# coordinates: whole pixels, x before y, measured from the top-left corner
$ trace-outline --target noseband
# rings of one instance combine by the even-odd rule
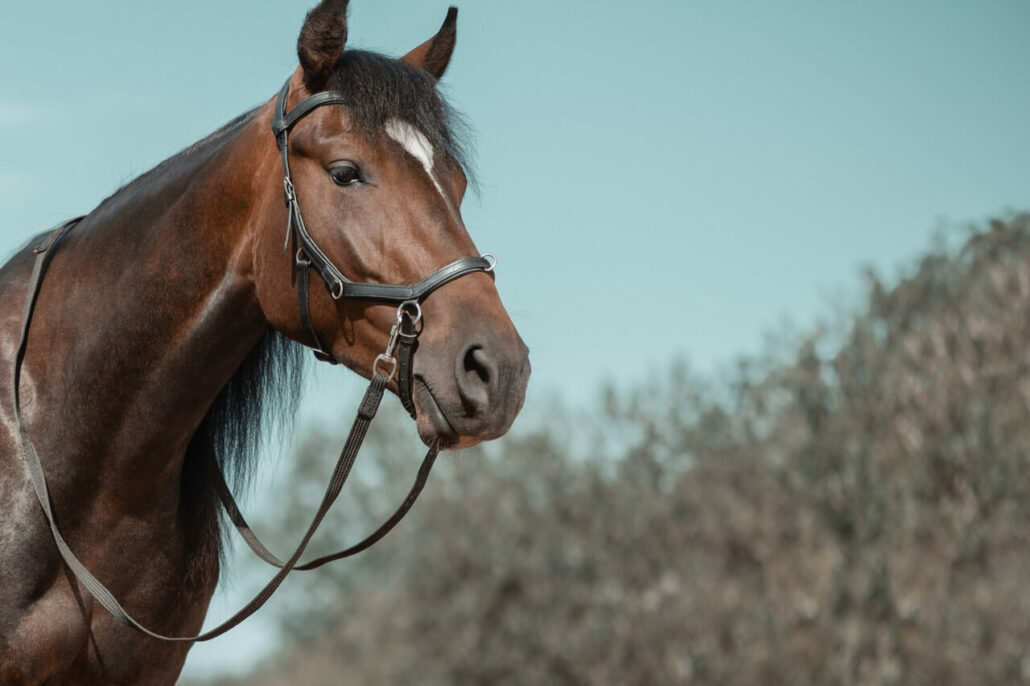
[[[288,79],[277,96],[272,123],[272,130],[281,154],[284,176],[284,195],[287,208],[287,226],[283,249],[284,253],[292,245],[293,262],[292,279],[297,288],[299,310],[301,321],[309,336],[316,358],[334,364],[338,362],[314,327],[310,314],[309,299],[310,270],[314,269],[320,276],[333,300],[358,299],[398,304],[396,322],[391,331],[386,351],[378,356],[373,364],[373,372],[388,371],[384,375],[390,380],[397,374],[398,397],[413,419],[417,415],[413,399],[413,354],[422,325],[420,303],[432,292],[453,280],[475,272],[493,273],[495,261],[491,256],[469,257],[457,260],[412,285],[399,285],[352,281],[348,279],[317,244],[305,225],[292,179],[289,161],[289,132],[298,122],[319,107],[330,105],[349,105],[352,101],[342,92],[322,92],[304,99],[290,110],[286,110],[289,91]]]
[[[421,492],[438,453],[438,444],[430,446],[405,500],[379,528],[359,542],[336,553],[300,564],[301,555],[346,482],[365,436],[389,382],[397,375],[398,396],[412,417],[416,416],[412,393],[412,355],[423,324],[420,303],[436,289],[464,275],[479,272],[492,273],[496,261],[490,256],[470,257],[457,260],[410,286],[352,281],[345,276],[322,251],[305,227],[290,173],[288,154],[288,133],[297,122],[319,106],[350,103],[343,93],[326,92],[311,96],[287,112],[288,80],[278,95],[272,127],[282,157],[288,221],[284,249],[293,242],[293,278],[297,288],[300,317],[320,360],[337,362],[312,324],[309,307],[309,271],[315,268],[333,299],[351,298],[397,304],[396,322],[392,327],[386,349],[372,363],[371,380],[331,476],[325,494],[305,534],[289,558],[284,561],[272,554],[258,539],[241,514],[217,463],[211,469],[215,489],[227,514],[249,546],[261,559],[280,570],[252,600],[226,621],[198,636],[167,636],[149,629],[132,617],[72,551],[59,531],[41,461],[21,414],[20,379],[33,312],[49,264],[66,234],[79,223],[80,217],[59,226],[34,248],[35,257],[22,316],[20,338],[11,369],[12,392],[21,454],[28,469],[30,479],[58,551],[68,568],[101,606],[121,622],[158,640],[181,642],[205,641],[223,634],[260,609],[292,570],[309,570],[365,550],[386,535],[410,509]]]

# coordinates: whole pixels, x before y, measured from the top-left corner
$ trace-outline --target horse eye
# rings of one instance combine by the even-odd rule
[[[360,170],[354,165],[350,163],[341,163],[333,166],[328,170],[331,177],[336,184],[342,186],[349,186],[361,182],[361,177]]]

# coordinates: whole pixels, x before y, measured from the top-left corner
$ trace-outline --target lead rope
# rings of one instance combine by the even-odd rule
[[[20,396],[20,377],[32,316],[46,270],[61,240],[79,222],[80,217],[56,228],[34,251],[36,255],[25,300],[19,344],[13,361],[12,390],[21,454],[26,463],[37,499],[42,509],[59,553],[76,578],[111,615],[132,628],[159,640],[181,642],[206,641],[221,635],[238,625],[263,606],[292,570],[298,567],[299,559],[347,480],[370,424],[377,412],[385,389],[396,368],[396,361],[392,356],[394,335],[386,353],[376,359],[371,380],[337,462],[322,500],[306,532],[290,557],[284,563],[267,551],[246,524],[218,469],[215,487],[233,522],[242,526],[241,533],[255,551],[264,550],[262,558],[280,568],[279,572],[242,608],[224,622],[210,630],[195,636],[167,636],[149,629],[136,620],[123,608],[110,590],[94,576],[69,547],[58,529],[40,459],[22,416]],[[438,452],[435,444],[428,451],[411,491],[398,510],[378,529],[362,541],[341,552],[304,564],[302,568],[315,568],[331,560],[352,555],[365,549],[386,535],[408,511],[421,491]],[[379,368],[392,360],[391,371],[386,375],[380,373]]]

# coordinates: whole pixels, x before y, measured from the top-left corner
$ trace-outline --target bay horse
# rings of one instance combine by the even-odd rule
[[[241,479],[252,465],[255,433],[270,404],[290,404],[297,391],[298,342],[407,397],[422,441],[434,447],[461,448],[505,434],[522,406],[529,374],[528,351],[501,303],[489,267],[484,267],[459,213],[468,178],[450,110],[436,88],[454,49],[456,9],[434,36],[400,59],[346,48],[348,0],[324,0],[308,13],[298,40],[299,65],[280,94],[121,188],[68,231],[31,242],[0,269],[0,346],[19,374],[1,365],[0,509],[0,684],[170,684],[176,681],[191,643],[157,641],[109,615],[58,550],[19,443],[20,426],[38,450],[55,522],[71,550],[140,622],[163,635],[193,636],[200,630],[219,575],[221,542],[216,488],[224,466]],[[379,375],[384,351],[393,349],[397,323],[416,309],[422,322],[405,392],[402,375]],[[355,291],[345,298],[329,266],[315,264],[327,288],[312,286],[298,302],[298,269],[304,279],[316,249]],[[44,251],[49,265],[31,310],[31,327],[20,342],[24,303]],[[375,297],[423,280],[440,277],[399,307]]]

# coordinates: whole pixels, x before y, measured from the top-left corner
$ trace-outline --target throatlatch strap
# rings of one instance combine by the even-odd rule
[[[91,573],[70,548],[57,527],[48,488],[40,459],[22,416],[20,398],[20,383],[22,363],[25,355],[32,316],[46,270],[59,242],[76,222],[72,221],[59,227],[35,249],[36,256],[26,295],[19,345],[13,359],[12,388],[21,454],[28,468],[33,487],[59,553],[76,578],[110,614],[125,624],[151,637],[165,641],[194,642],[210,640],[232,629],[263,606],[297,564],[312,537],[339,494],[350,473],[369,426],[377,411],[387,384],[387,378],[377,373],[373,375],[347,439],[335,466],[324,496],[309,526],[297,547],[285,562],[280,562],[281,569],[250,602],[221,624],[196,636],[179,637],[160,634],[142,625],[123,608],[110,590]],[[364,549],[384,536],[410,508],[424,484],[436,455],[435,447],[428,454],[411,493],[395,514],[370,537],[342,553],[353,554]],[[224,479],[220,474],[216,484],[224,487]],[[232,502],[236,517],[242,520],[238,510]]]

